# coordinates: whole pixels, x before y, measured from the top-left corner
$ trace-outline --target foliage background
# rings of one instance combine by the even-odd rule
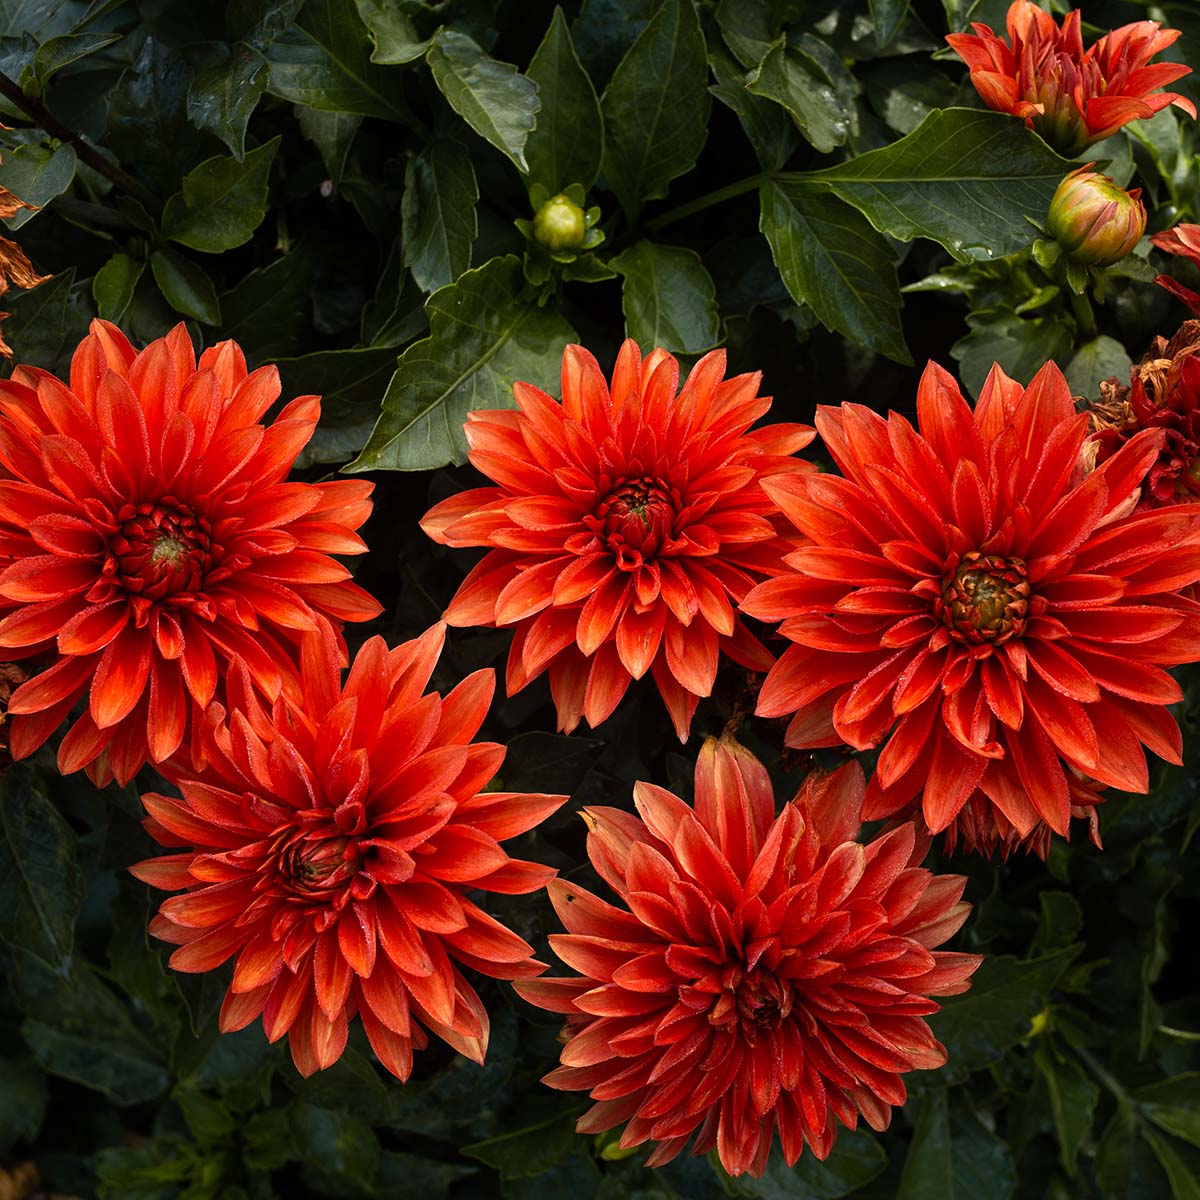
[[[372,629],[398,642],[436,620],[470,560],[427,543],[415,523],[431,502],[472,483],[459,427],[468,409],[508,404],[514,378],[553,388],[564,342],[582,340],[608,368],[625,333],[689,359],[724,344],[732,372],[762,369],[776,420],[811,420],[814,404],[851,400],[911,412],[918,366],[933,356],[976,388],[995,357],[1021,379],[1054,356],[1083,396],[1180,320],[1177,304],[1151,285],[1147,246],[1105,280],[1103,304],[1083,305],[1033,264],[1027,249],[1066,164],[1018,121],[983,111],[941,37],[973,18],[1003,24],[1003,3],[963,0],[576,0],[558,11],[546,0],[227,0],[0,0],[0,70],[8,80],[0,184],[44,208],[6,222],[51,282],[9,299],[5,331],[20,360],[62,371],[92,315],[117,320],[140,345],[184,318],[198,346],[234,336],[255,364],[278,360],[286,394],[322,392],[325,417],[300,466],[314,479],[337,469],[375,472],[377,505],[359,578],[388,608]],[[48,1193],[141,1200],[331,1196],[822,1200],[1200,1197],[1200,986],[1196,967],[1200,730],[1191,702],[1182,706],[1190,768],[1157,768],[1151,797],[1113,796],[1103,808],[1104,849],[1055,843],[1048,861],[955,859],[938,865],[967,873],[976,910],[958,945],[989,955],[972,988],[932,1021],[951,1054],[947,1068],[911,1078],[911,1098],[885,1136],[843,1133],[831,1158],[734,1182],[693,1158],[650,1173],[608,1137],[572,1133],[581,1102],[537,1083],[556,1058],[556,1021],[489,983],[493,1046],[483,1069],[432,1046],[401,1088],[355,1039],[337,1066],[304,1082],[258,1027],[218,1038],[214,1019],[226,979],[172,975],[144,930],[156,900],[123,869],[151,853],[135,788],[97,793],[82,777],[58,778],[49,754],[7,773],[0,803],[0,1195],[19,1194],[17,1165],[32,1160]],[[627,802],[634,779],[654,779],[686,795],[699,735],[720,730],[748,684],[736,671],[723,675],[682,748],[651,691],[635,689],[610,722],[585,736],[557,737],[545,681],[495,706],[484,734],[509,744],[503,788],[571,792],[571,804],[513,851],[587,879],[580,805]],[[1138,176],[1157,230],[1200,212],[1194,130],[1169,110],[1090,151],[1121,182]],[[605,245],[570,262],[553,262],[513,224],[531,218],[530,190],[582,185],[600,211]],[[503,661],[505,632],[455,632],[435,683]],[[775,725],[749,721],[742,736],[772,766],[782,799],[798,787],[811,757],[781,753]],[[549,907],[539,898],[492,897],[498,915],[543,948]],[[1185,31],[1172,53],[1200,64],[1200,10],[1182,1],[1148,11]],[[1097,0],[1083,13],[1091,33],[1148,15],[1146,6]]]

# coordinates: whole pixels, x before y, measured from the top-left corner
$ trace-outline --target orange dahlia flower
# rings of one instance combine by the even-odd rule
[[[777,1128],[787,1163],[795,1163],[805,1143],[823,1160],[834,1144],[838,1122],[853,1129],[860,1113],[875,1130],[888,1127],[892,1106],[905,1103],[904,1071],[942,1066],[947,1056],[923,1019],[940,1007],[931,997],[965,992],[979,956],[935,951],[967,918],[962,876],[935,877],[916,865],[928,847],[908,822],[865,846],[857,843],[864,786],[861,770],[852,762],[830,776],[814,776],[777,818],[767,770],[735,742],[707,740],[695,769],[695,809],[662,788],[640,782],[633,793],[640,818],[609,807],[587,810],[589,858],[622,903],[617,907],[564,879],[550,884],[551,900],[568,933],[550,937],[557,956],[580,975],[519,982],[516,989],[530,1002],[567,1016],[560,1066],[544,1079],[553,1088],[588,1091],[597,1103],[577,1122],[579,1132],[595,1133],[626,1122],[620,1146],[658,1142],[646,1164],[659,1166],[675,1157],[694,1134],[694,1155],[716,1148],[726,1172],[760,1175]]]
[[[492,549],[466,578],[444,615],[451,625],[515,626],[506,679],[510,696],[548,669],[561,731],[571,732],[584,717],[593,728],[613,713],[631,681],[651,672],[682,741],[686,739],[698,699],[711,693],[721,651],[748,668],[765,671],[773,660],[733,611],[752,584],[781,570],[780,558],[794,542],[761,481],[812,469],[792,456],[816,435],[808,426],[782,423],[749,430],[770,408],[770,399],[757,396],[758,373],[724,380],[724,352],[708,353],[678,389],[678,363],[662,349],[642,360],[636,342],[625,341],[617,360],[610,389],[592,355],[579,346],[567,346],[562,363],[562,403],[526,383],[513,385],[518,411],[471,412],[466,428],[471,463],[497,484],[467,491],[434,506],[421,524],[431,538],[453,547],[487,546]]]
[[[1181,94],[1157,91],[1192,71],[1187,65],[1169,62],[1150,64],[1150,59],[1174,43],[1181,33],[1150,20],[1129,24],[1107,34],[1084,50],[1079,9],[1068,13],[1060,29],[1053,17],[1030,0],[1014,0],[1007,12],[1007,42],[984,24],[972,23],[975,34],[949,34],[946,40],[968,65],[972,82],[985,103],[992,109],[1018,116],[1060,152],[1069,155],[1111,135],[1132,120],[1147,118],[1172,104],[1196,118],[1194,104]]]
[[[127,782],[147,760],[161,764],[180,748],[190,720],[212,700],[231,656],[243,659],[255,683],[267,696],[298,686],[293,662],[298,635],[326,623],[371,619],[381,608],[330,554],[359,554],[367,548],[355,532],[369,514],[371,485],[356,481],[315,484],[283,482],[318,421],[320,398],[306,395],[290,402],[270,427],[260,421],[280,393],[279,373],[271,366],[248,373],[241,350],[229,340],[204,352],[198,364],[183,324],[138,354],[115,326],[97,320],[73,357],[69,386],[36,367],[19,367],[0,387],[0,564],[0,650],[5,658],[39,656],[48,665],[12,695],[12,752],[20,759],[41,745],[85,695],[88,704],[60,745],[58,762],[64,773],[87,767],[95,780]]]
[[[923,791],[923,818],[934,832],[947,828],[977,787],[1022,838],[1042,819],[1059,835],[1067,832],[1073,803],[1067,769],[1126,791],[1148,790],[1144,745],[1171,762],[1180,762],[1181,732],[1165,706],[1181,699],[1181,690],[1164,668],[1200,658],[1200,607],[1176,594],[1200,577],[1200,504],[1130,515],[1163,442],[1160,430],[1140,432],[1084,478],[1080,452],[1089,427],[1057,366],[1048,363],[1026,389],[994,367],[973,413],[947,372],[930,363],[916,398],[919,432],[896,413],[887,420],[857,404],[818,410],[818,429],[845,479],[816,474],[764,484],[812,544],[789,555],[794,574],[761,583],[744,601],[744,610],[764,620],[783,620],[780,632],[792,642],[768,676],[758,699],[760,716],[794,715],[786,739],[795,747],[848,744],[864,750],[885,740],[864,811],[868,819],[900,812]]]
[[[164,901],[150,928],[157,937],[179,945],[169,962],[181,972],[206,972],[235,956],[234,975],[219,1018],[222,1031],[238,1030],[260,1017],[272,1043],[287,1033],[295,1066],[306,1076],[335,1062],[345,1047],[349,1019],[357,1012],[380,1062],[402,1081],[410,1074],[413,1050],[427,1045],[423,1026],[480,1063],[486,1051],[489,1018],[460,965],[506,980],[543,971],[526,943],[480,908],[467,892],[524,893],[543,887],[554,871],[510,858],[498,842],[532,828],[567,797],[479,792],[504,760],[504,746],[471,741],[488,711],[495,683],[491,670],[475,672],[445,696],[425,690],[443,644],[444,625],[390,651],[378,636],[365,643],[341,686],[338,648],[329,630],[305,637],[299,700],[283,692],[270,712],[261,706],[244,670],[232,675],[237,707],[228,717],[214,704],[204,729],[210,763],[204,771],[173,775],[183,799],[146,794],[147,829],[160,844],[190,849],[134,865],[132,874],[158,888],[186,891]]]

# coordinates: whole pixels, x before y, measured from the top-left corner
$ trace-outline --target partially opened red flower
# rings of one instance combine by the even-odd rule
[[[786,740],[799,747],[846,743],[863,750],[884,742],[864,813],[870,818],[894,814],[922,795],[924,819],[932,831],[945,830],[978,787],[1022,838],[1041,820],[1062,835],[1072,815],[1068,768],[1106,785],[1143,793],[1149,786],[1143,745],[1172,762],[1180,762],[1181,733],[1166,706],[1182,698],[1180,688],[1164,669],[1200,657],[1200,608],[1177,593],[1200,577],[1200,504],[1133,514],[1147,470],[1158,457],[1163,435],[1155,429],[1137,434],[1085,478],[1080,453],[1088,428],[1058,367],[1048,363],[1025,389],[994,367],[973,413],[947,372],[930,363],[916,398],[919,433],[899,414],[886,419],[857,404],[818,410],[818,429],[845,478],[816,474],[764,484],[812,544],[788,556],[795,574],[759,584],[742,605],[752,616],[784,622],[779,631],[793,642],[767,677],[759,698],[760,716],[794,714]]]
[[[969,66],[972,82],[989,108],[1019,116],[1063,154],[1074,154],[1092,143],[1108,137],[1130,121],[1149,117],[1172,103],[1195,118],[1195,106],[1183,95],[1157,90],[1190,73],[1191,68],[1181,63],[1149,61],[1176,41],[1181,33],[1152,21],[1135,22],[1108,33],[1084,50],[1079,9],[1068,13],[1060,28],[1052,16],[1030,0],[1014,0],[1007,12],[1007,42],[986,25],[972,22],[973,34],[949,34],[946,40]]]
[[[1200,269],[1200,224],[1182,223],[1172,228],[1152,235],[1150,240],[1154,246],[1169,253],[1185,258]],[[1200,316],[1200,294],[1164,273],[1155,277],[1156,283],[1180,299],[1194,315]]]
[[[524,382],[513,386],[519,411],[471,412],[466,428],[471,462],[498,485],[466,491],[434,507],[421,524],[431,538],[454,547],[487,546],[491,550],[465,580],[444,615],[449,624],[515,626],[506,678],[511,695],[548,670],[561,730],[569,732],[584,718],[595,727],[612,713],[633,680],[651,672],[681,739],[686,739],[696,703],[711,691],[721,651],[750,669],[765,670],[773,659],[734,613],[734,607],[752,584],[779,571],[781,557],[794,541],[761,481],[812,469],[791,456],[815,436],[807,425],[781,424],[749,429],[770,407],[770,399],[757,396],[759,374],[723,379],[725,360],[720,350],[701,358],[680,390],[676,359],[659,349],[642,361],[636,342],[624,342],[609,387],[591,353],[568,345],[562,363],[562,403]]]
[[[444,697],[425,690],[443,644],[444,626],[389,651],[380,637],[366,642],[341,686],[337,645],[329,631],[304,638],[299,699],[282,694],[270,712],[261,707],[244,671],[233,675],[236,709],[227,716],[214,704],[203,734],[210,741],[207,770],[174,777],[183,799],[146,794],[147,829],[161,845],[189,848],[131,868],[147,884],[184,893],[164,901],[150,932],[179,946],[169,961],[176,970],[202,973],[234,957],[235,972],[219,1018],[222,1031],[239,1029],[260,1017],[271,1042],[287,1034],[295,1065],[306,1076],[335,1062],[345,1046],[349,1019],[358,1013],[376,1055],[390,1072],[405,1080],[429,1030],[475,1061],[482,1061],[488,1040],[488,1016],[461,965],[506,980],[543,971],[527,943],[482,910],[468,892],[524,893],[543,887],[554,871],[509,857],[499,842],[528,830],[565,801],[564,796],[480,792],[505,758],[503,745],[471,742],[491,704],[495,677],[489,669],[469,676]]]
[[[162,763],[181,747],[190,719],[212,700],[230,657],[239,655],[266,696],[296,686],[295,643],[300,634],[324,624],[371,619],[381,608],[330,554],[359,554],[367,548],[355,532],[369,514],[371,485],[356,480],[314,484],[284,481],[319,420],[319,397],[293,399],[268,427],[261,420],[281,391],[274,366],[248,373],[242,351],[230,340],[206,350],[198,363],[183,324],[138,354],[115,326],[98,320],[73,356],[70,387],[37,368],[20,367],[0,387],[0,561],[7,564],[0,577],[0,649],[5,657],[40,656],[48,666],[15,692],[9,706],[13,755],[23,758],[45,742],[81,698],[88,704],[60,745],[59,766],[66,773],[86,766],[97,781],[128,781],[147,760]]]
[[[735,742],[708,740],[696,765],[694,809],[664,789],[640,782],[633,792],[639,816],[610,808],[587,809],[589,858],[621,902],[617,907],[566,880],[555,880],[549,892],[568,934],[550,937],[555,953],[579,975],[518,982],[516,988],[530,1002],[567,1016],[560,1066],[544,1080],[555,1088],[587,1091],[597,1103],[578,1121],[577,1130],[590,1134],[624,1124],[621,1147],[657,1141],[647,1165],[667,1163],[694,1137],[693,1154],[715,1149],[729,1174],[762,1174],[776,1129],[788,1164],[796,1162],[806,1142],[820,1160],[829,1155],[839,1123],[854,1129],[860,1113],[875,1130],[888,1127],[892,1107],[906,1101],[902,1072],[942,1066],[947,1056],[923,1019],[940,1007],[931,997],[965,992],[978,956],[935,951],[967,918],[962,876],[937,877],[917,866],[927,847],[908,822],[865,846],[857,843],[864,781],[856,763],[811,780],[778,817],[767,770]]]

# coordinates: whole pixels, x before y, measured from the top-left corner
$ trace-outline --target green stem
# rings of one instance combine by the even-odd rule
[[[109,161],[80,134],[67,127],[45,108],[41,102],[24,94],[20,86],[6,75],[0,72],[0,94],[50,136],[73,147],[80,160],[152,211],[158,205],[155,196],[145,187],[118,166]]]
[[[1073,1045],[1072,1051],[1104,1087],[1111,1092],[1120,1105],[1132,1111],[1135,1107],[1135,1103],[1127,1091],[1087,1049]]]
[[[1090,303],[1086,295],[1077,294],[1068,286],[1067,290],[1072,311],[1079,325],[1081,335],[1088,339],[1095,337],[1097,332],[1095,317]]]
[[[657,231],[688,217],[721,203],[755,190],[772,177],[770,172],[765,171],[706,194],[657,216],[645,224],[645,229],[649,231]]]

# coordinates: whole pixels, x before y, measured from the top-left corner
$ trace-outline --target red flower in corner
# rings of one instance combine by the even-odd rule
[[[848,744],[860,749],[884,745],[864,812],[868,819],[900,812],[923,791],[923,817],[932,831],[945,830],[977,788],[1023,838],[1043,819],[1056,833],[1066,833],[1073,803],[1067,769],[1130,792],[1148,790],[1144,745],[1171,762],[1180,762],[1181,732],[1165,706],[1182,698],[1180,688],[1164,669],[1200,657],[1200,608],[1176,593],[1200,577],[1200,504],[1132,515],[1147,471],[1159,455],[1163,434],[1155,429],[1134,436],[1085,478],[1080,461],[1089,418],[1076,412],[1062,372],[1048,363],[1026,390],[994,367],[973,413],[948,373],[930,363],[916,398],[919,432],[897,414],[887,420],[860,405],[818,409],[818,429],[845,478],[814,474],[764,485],[812,544],[788,556],[795,574],[759,584],[742,606],[754,617],[783,621],[780,632],[791,641],[759,693],[760,716],[794,715],[786,739],[796,747]]]
[[[624,342],[609,389],[592,354],[568,345],[562,363],[562,403],[526,383],[513,385],[518,411],[471,412],[466,428],[471,463],[498,485],[466,491],[435,506],[421,524],[436,541],[456,547],[488,546],[491,550],[465,580],[444,615],[451,625],[515,626],[506,679],[510,696],[548,670],[560,729],[569,733],[584,718],[594,727],[612,714],[631,681],[651,672],[683,741],[699,698],[711,692],[721,650],[749,669],[766,670],[773,660],[733,611],[753,583],[778,572],[781,557],[794,542],[761,480],[812,469],[791,456],[816,436],[810,427],[791,424],[749,429],[771,406],[757,394],[758,374],[724,380],[724,353],[705,355],[678,389],[678,362],[660,349],[642,360],[636,342]]]
[[[1200,224],[1182,223],[1172,228],[1152,235],[1150,240],[1155,247],[1169,253],[1185,258],[1200,269]],[[1160,274],[1154,279],[1156,283],[1174,295],[1186,305],[1194,315],[1200,316],[1200,294],[1165,274]]]
[[[549,891],[568,934],[550,937],[556,954],[580,975],[518,982],[517,989],[530,1002],[567,1016],[560,1066],[544,1080],[555,1088],[588,1091],[596,1103],[576,1127],[590,1134],[625,1123],[621,1147],[658,1142],[646,1163],[659,1166],[676,1156],[693,1135],[695,1155],[715,1148],[729,1174],[762,1174],[776,1129],[788,1164],[795,1163],[805,1143],[823,1160],[833,1146],[838,1122],[853,1129],[860,1113],[874,1129],[887,1128],[893,1106],[906,1102],[902,1072],[941,1066],[947,1057],[923,1018],[940,1007],[932,998],[964,992],[979,956],[935,951],[967,918],[962,876],[936,877],[917,866],[927,847],[908,822],[865,846],[857,843],[864,783],[856,763],[811,779],[777,818],[767,770],[736,742],[707,740],[695,769],[695,809],[661,788],[640,782],[633,793],[640,818],[614,808],[587,809],[589,858],[621,902],[616,907],[571,882],[556,879]]]
[[[1147,118],[1173,103],[1195,119],[1195,106],[1181,94],[1157,91],[1192,71],[1183,63],[1149,63],[1153,57],[1174,43],[1181,33],[1152,21],[1135,22],[1106,34],[1086,50],[1083,46],[1080,11],[1069,12],[1060,29],[1052,16],[1030,0],[1014,0],[1007,12],[1007,42],[986,25],[972,22],[973,34],[949,34],[946,40],[969,66],[972,82],[989,108],[1021,117],[1056,149],[1069,156],[1110,135],[1132,120]]]
[[[283,693],[269,713],[260,705],[244,671],[230,677],[237,704],[229,718],[214,705],[202,734],[209,741],[207,770],[173,777],[183,799],[146,794],[147,829],[161,845],[190,848],[131,868],[136,877],[161,889],[187,889],[163,902],[150,932],[179,946],[169,961],[180,972],[209,971],[234,956],[234,975],[219,1018],[222,1031],[238,1030],[260,1017],[271,1042],[287,1034],[296,1067],[306,1076],[335,1062],[346,1044],[348,1020],[357,1012],[378,1058],[402,1081],[410,1074],[413,1050],[427,1045],[423,1026],[475,1061],[483,1061],[488,1035],[488,1016],[460,965],[506,980],[543,971],[525,942],[478,907],[468,892],[525,893],[543,887],[554,871],[510,858],[498,842],[528,830],[565,801],[565,796],[480,793],[505,758],[503,745],[471,742],[491,704],[495,675],[489,670],[473,673],[445,696],[425,690],[443,644],[444,626],[390,651],[379,637],[366,642],[341,686],[338,650],[330,631],[304,639],[299,701]]]
[[[1172,338],[1156,337],[1141,361],[1132,366],[1128,385],[1115,377],[1100,383],[1101,400],[1089,406],[1093,433],[1084,453],[1102,462],[1142,429],[1161,429],[1163,438],[1160,454],[1148,470],[1138,508],[1147,509],[1200,499],[1200,321],[1187,319]]]
[[[297,686],[293,662],[298,635],[324,624],[371,619],[381,608],[330,554],[359,554],[367,548],[355,532],[370,513],[370,484],[352,480],[317,484],[284,482],[296,456],[312,435],[321,409],[318,396],[293,399],[270,427],[260,421],[281,391],[278,372],[270,366],[248,373],[240,348],[228,341],[207,350],[198,362],[183,324],[138,354],[115,326],[97,320],[73,357],[69,387],[43,370],[21,366],[0,387],[0,560],[8,564],[0,574],[0,652],[5,657],[41,656],[49,665],[14,692],[9,704],[12,753],[20,759],[40,746],[84,696],[88,704],[60,745],[58,766],[66,773],[86,766],[96,782],[128,781],[147,760],[160,764],[179,750],[190,720],[212,700],[230,658],[241,657],[256,684],[268,697]]]

